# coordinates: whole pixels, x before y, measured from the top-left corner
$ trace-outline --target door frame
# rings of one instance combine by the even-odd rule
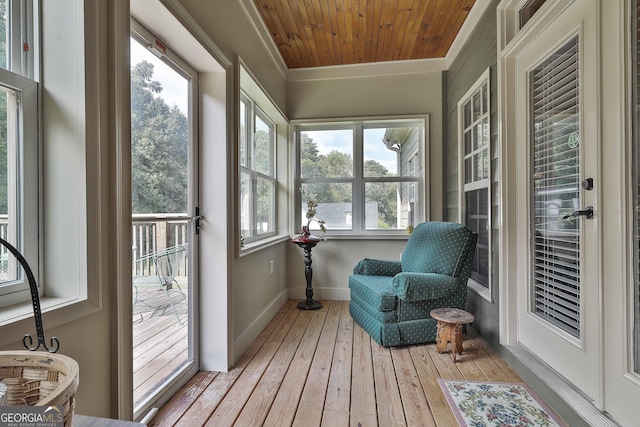
[[[634,208],[632,194],[635,190],[630,179],[634,170],[631,153],[633,133],[633,99],[630,93],[633,77],[630,54],[632,47],[631,31],[635,30],[631,25],[631,2],[615,2],[600,9],[604,29],[602,33],[602,63],[608,65],[602,68],[602,116],[603,138],[621,143],[608,145],[606,150],[602,150],[602,164],[612,166],[607,176],[611,190],[602,195],[607,221],[603,222],[604,278],[608,285],[603,294],[605,319],[604,364],[605,384],[604,409],[623,425],[632,425],[637,422],[637,410],[633,413],[628,408],[635,408],[640,397],[640,374],[634,372],[633,348],[634,318],[634,288],[636,284],[634,258],[635,235],[632,212]]]
[[[631,10],[629,2],[607,2],[597,0],[598,36],[598,82],[600,86],[598,122],[601,147],[599,152],[601,189],[598,202],[600,226],[601,265],[600,312],[601,333],[600,351],[602,359],[602,398],[596,402],[589,402],[566,386],[557,393],[587,420],[596,420],[605,426],[611,421],[595,410],[594,406],[605,411],[618,422],[624,425],[631,425],[637,421],[637,402],[640,395],[640,375],[633,372],[633,347],[634,285],[633,250],[632,185],[629,178],[632,172],[631,145],[633,116],[632,101],[629,91],[632,81],[630,50],[631,46]],[[504,0],[498,8],[498,109],[500,128],[499,132],[500,214],[501,231],[499,245],[500,273],[499,296],[500,318],[500,344],[507,346],[518,345],[517,272],[514,268],[518,238],[516,230],[517,216],[515,204],[506,203],[507,200],[516,200],[516,146],[508,143],[515,140],[514,111],[511,107],[516,103],[514,55],[519,46],[525,45],[536,37],[540,29],[547,25],[575,0],[562,0],[546,3],[538,12],[533,23],[517,31],[517,12],[525,0]],[[556,390],[563,381],[552,375],[541,378],[555,382]]]
[[[528,23],[519,29],[518,12],[526,1],[520,0],[502,1],[498,9],[498,112],[500,119],[499,168],[501,188],[500,194],[501,206],[500,216],[501,230],[499,244],[500,274],[499,294],[500,324],[500,344],[505,345],[520,345],[518,331],[522,292],[517,283],[523,280],[523,274],[518,268],[518,258],[523,256],[523,247],[529,247],[528,236],[526,242],[522,242],[522,210],[519,202],[513,202],[520,198],[519,191],[527,177],[522,175],[528,168],[522,168],[520,149],[515,142],[519,137],[516,131],[518,122],[523,120],[518,114],[517,103],[522,94],[518,92],[517,57],[531,43],[550,25],[562,16],[576,0],[561,0],[545,3]],[[599,360],[598,385],[591,395],[595,406],[600,409],[604,406],[603,390],[604,374],[602,351],[603,347],[602,270],[599,258],[599,288],[597,292],[599,299],[591,309],[599,317],[596,323],[598,330],[593,333],[596,342],[588,343],[592,350],[599,353],[595,355]],[[599,145],[601,140],[598,120],[594,129],[582,129],[581,132],[594,131]],[[596,16],[596,44],[599,49],[598,37],[600,33],[599,16]],[[601,10],[601,0],[594,0],[594,9]],[[598,163],[596,175],[601,176],[601,167]],[[599,64],[599,52],[596,52],[596,63]],[[600,80],[600,74],[596,72],[596,81]],[[596,208],[601,205],[599,200],[595,202]],[[596,99],[601,99],[597,88]],[[601,242],[601,233],[597,240]],[[602,116],[598,110],[597,115]],[[599,221],[597,215],[595,221]]]
[[[131,227],[130,65],[128,45],[130,34],[130,16],[145,17],[144,22],[158,24],[148,27],[154,31],[160,29],[175,49],[179,49],[200,74],[200,89],[197,101],[200,107],[199,148],[199,182],[225,182],[230,174],[231,166],[229,155],[232,140],[234,87],[233,63],[224,54],[177,0],[123,0],[109,3],[110,27],[108,43],[110,64],[109,75],[113,88],[110,109],[113,113],[110,128],[113,145],[110,153],[113,163],[111,184],[112,188],[110,262],[114,286],[108,304],[112,309],[112,392],[111,397],[112,417],[124,420],[133,420],[132,332],[131,251],[132,244]],[[193,332],[199,338],[206,334],[206,340],[200,340],[199,356],[201,369],[226,371],[232,359],[230,308],[230,257],[232,241],[231,227],[226,226],[229,216],[230,196],[226,186],[210,185],[199,189],[200,213],[205,216],[198,249],[200,258],[209,261],[200,265],[199,278],[217,286],[202,286],[199,291],[199,307],[209,308],[199,313],[199,323]],[[201,117],[209,118],[205,124]]]

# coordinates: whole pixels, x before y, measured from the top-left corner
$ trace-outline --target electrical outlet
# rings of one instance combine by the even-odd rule
[[[269,262],[270,266],[270,274],[273,274],[274,272],[274,260],[270,260]]]

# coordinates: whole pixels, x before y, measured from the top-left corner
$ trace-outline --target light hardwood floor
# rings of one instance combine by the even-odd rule
[[[433,344],[387,348],[381,347],[354,323],[348,312],[348,301],[324,301],[323,309],[315,311],[301,311],[296,308],[297,301],[290,300],[281,309],[232,369],[228,372],[200,372],[156,414],[148,426],[305,426],[453,426],[457,425],[437,382],[437,378],[489,381],[522,381],[514,371],[488,348],[482,339],[476,336],[466,337],[463,352],[455,365],[449,352],[439,354]]]
[[[185,285],[185,296],[174,289],[169,292],[182,323],[179,322],[168,303],[166,294],[159,288],[140,289],[137,303],[134,308],[133,317],[133,369],[134,403],[136,405],[156,389],[187,361],[188,353],[188,338],[186,291]]]

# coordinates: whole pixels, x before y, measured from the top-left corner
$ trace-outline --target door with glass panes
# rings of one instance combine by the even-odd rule
[[[601,318],[600,242],[597,197],[601,182],[598,169],[599,155],[597,72],[597,0],[576,0],[515,56],[517,170],[517,201],[518,341],[601,406],[602,402]]]
[[[136,21],[132,21],[131,34],[131,142],[132,219],[133,377],[134,417],[139,420],[149,411],[165,402],[176,389],[188,381],[198,370],[198,354],[194,331],[197,325],[197,255],[198,251],[197,164],[197,73]]]

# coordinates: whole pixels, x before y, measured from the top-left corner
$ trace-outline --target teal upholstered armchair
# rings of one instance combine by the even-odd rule
[[[351,317],[381,345],[390,346],[429,342],[435,340],[437,321],[430,317],[430,311],[435,308],[446,307],[464,309],[467,295],[467,282],[478,236],[462,224],[441,222],[421,223],[415,228],[402,254],[400,262],[369,259],[363,259],[355,267],[353,273],[349,278]]]

